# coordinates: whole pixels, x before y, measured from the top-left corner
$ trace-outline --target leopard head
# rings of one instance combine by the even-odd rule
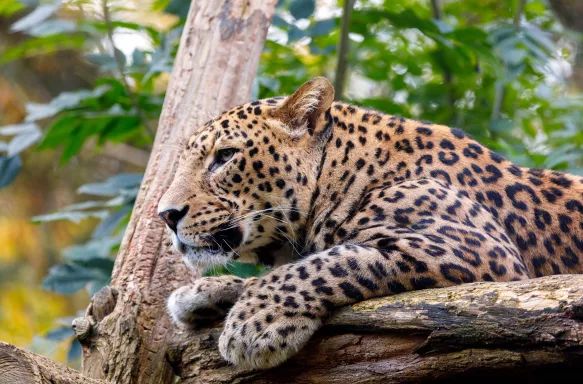
[[[182,253],[189,264],[205,266],[223,264],[232,259],[247,260],[254,250],[275,242],[296,241],[308,217],[325,145],[331,133],[332,121],[329,110],[334,98],[334,89],[327,79],[318,77],[306,82],[292,96],[266,99],[239,106],[223,113],[196,130],[183,150],[173,182],[159,202],[158,211],[170,231],[175,249]]]

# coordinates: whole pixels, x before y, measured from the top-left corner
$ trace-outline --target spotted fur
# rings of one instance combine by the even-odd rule
[[[332,87],[325,78],[316,78],[303,85],[291,97],[267,99],[236,107],[204,125],[190,138],[181,158],[177,175],[159,205],[160,213],[170,228],[176,247],[191,265],[223,263],[231,259],[273,265],[274,269],[263,277],[233,284],[233,277],[201,279],[195,287],[185,287],[173,294],[169,302],[170,312],[177,322],[190,323],[204,314],[222,316],[226,312],[215,309],[219,301],[235,302],[227,317],[219,343],[220,352],[229,362],[255,368],[267,368],[280,364],[302,347],[334,308],[370,298],[408,291],[482,281],[513,281],[554,274],[583,273],[583,178],[555,171],[521,168],[481,145],[459,129],[397,117],[334,101]],[[286,243],[292,246],[291,253],[279,250]]]

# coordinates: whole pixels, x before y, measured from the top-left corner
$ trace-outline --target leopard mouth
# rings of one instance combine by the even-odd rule
[[[180,233],[171,232],[172,241],[175,250],[181,254],[184,258],[192,264],[215,264],[218,262],[223,262],[230,259],[237,254],[237,250],[243,241],[243,234],[241,229],[237,227],[230,227],[225,224],[224,226],[219,226],[217,231],[212,234],[197,237],[199,243],[195,243],[186,239],[181,238]]]
[[[183,242],[175,235],[174,241],[174,245],[177,251],[183,255],[185,255],[191,252],[203,253],[216,254],[223,252],[224,254],[224,250],[217,244],[213,244],[206,246],[194,246],[187,244]]]

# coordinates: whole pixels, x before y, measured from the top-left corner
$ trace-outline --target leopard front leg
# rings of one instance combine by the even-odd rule
[[[278,365],[302,348],[321,325],[332,309],[371,298],[420,289],[443,287],[476,281],[492,280],[491,274],[483,272],[494,270],[498,272],[497,279],[501,281],[519,280],[527,278],[519,259],[504,250],[491,238],[482,238],[481,249],[477,247],[478,239],[472,239],[476,250],[462,247],[463,253],[456,242],[448,242],[436,236],[430,236],[431,228],[416,231],[404,228],[386,229],[372,233],[364,229],[362,234],[370,238],[359,245],[340,245],[310,256],[295,263],[280,267],[263,277],[249,284],[230,312],[219,340],[219,349],[225,359],[237,365],[252,368],[268,368]],[[490,251],[490,262],[484,263],[473,257],[486,250]]]
[[[223,357],[234,364],[250,368],[269,368],[280,364],[303,347],[320,326],[333,308],[364,300],[371,297],[381,296],[401,291],[403,285],[400,281],[407,277],[394,275],[397,269],[396,260],[392,260],[373,247],[348,245],[341,245],[318,253],[294,263],[280,267],[249,285],[228,315],[219,343],[219,348]]]
[[[195,327],[202,322],[224,318],[230,309],[239,297],[247,284],[251,283],[255,278],[245,280],[232,275],[226,275],[215,277],[204,277],[199,279],[193,284],[184,286],[174,291],[170,296],[168,300],[168,310],[170,315],[174,322],[187,328]]]

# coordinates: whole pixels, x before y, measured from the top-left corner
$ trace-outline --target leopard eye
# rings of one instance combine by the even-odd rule
[[[234,148],[225,148],[217,151],[215,158],[211,165],[209,167],[209,172],[213,172],[221,166],[228,162],[234,155],[238,150]]]

